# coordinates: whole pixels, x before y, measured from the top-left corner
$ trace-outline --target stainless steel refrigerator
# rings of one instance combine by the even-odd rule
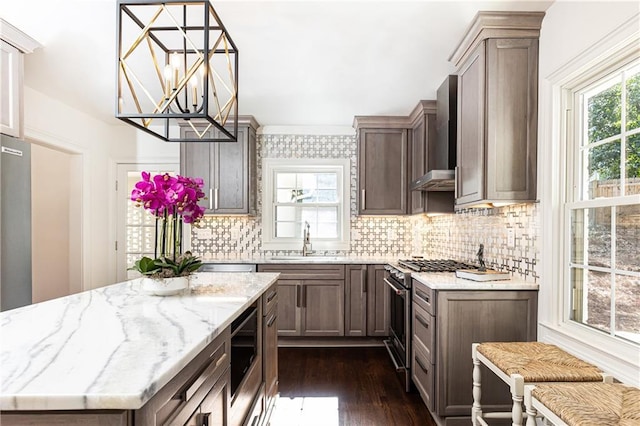
[[[0,256],[0,310],[4,311],[32,303],[32,265],[31,242],[31,147],[29,143],[6,135],[0,135],[2,148],[0,171],[0,182],[1,190],[0,205],[0,237],[1,241]]]

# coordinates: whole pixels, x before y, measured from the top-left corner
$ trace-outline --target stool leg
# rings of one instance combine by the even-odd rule
[[[532,402],[532,397],[531,392],[536,387],[532,386],[525,386],[524,400],[527,417],[526,426],[536,426],[536,422],[535,418],[537,414],[537,410],[533,407]]]
[[[477,349],[478,343],[473,343],[472,346],[473,374],[473,403],[471,412],[472,422],[473,426],[478,426],[478,418],[482,416],[482,412],[480,400],[481,400],[481,377],[480,362],[477,356]]]
[[[523,413],[522,409],[522,405],[524,393],[524,380],[522,376],[518,374],[512,374],[511,377],[511,385],[510,385],[513,403],[512,412],[512,426],[522,426]]]

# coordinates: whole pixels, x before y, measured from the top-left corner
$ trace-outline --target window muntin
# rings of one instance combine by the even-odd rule
[[[314,250],[348,250],[349,234],[348,214],[349,204],[349,180],[345,178],[349,171],[349,160],[335,159],[330,160],[286,159],[265,159],[263,218],[264,228],[263,248],[269,250],[300,250],[305,223],[309,224],[312,245]]]
[[[621,68],[581,90],[574,91],[575,119],[579,124],[577,154],[576,158],[579,164],[575,186],[578,190],[575,198],[567,204],[570,229],[568,281],[572,284],[570,319],[616,336],[640,343],[640,312],[637,308],[640,303],[640,258],[637,249],[640,238],[640,206],[637,195],[640,190],[640,62],[636,62]]]

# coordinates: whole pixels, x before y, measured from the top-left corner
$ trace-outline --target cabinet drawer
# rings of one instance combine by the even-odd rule
[[[422,308],[417,303],[413,303],[413,312],[412,321],[413,337],[412,341],[414,346],[419,346],[419,348],[425,355],[429,363],[434,364],[435,360],[434,344],[435,340],[435,318]]]
[[[345,277],[345,266],[336,264],[266,264],[258,266],[258,272],[281,272],[279,279],[303,280],[312,279],[334,279],[343,280]]]
[[[228,327],[192,361],[140,409],[135,411],[135,424],[141,426],[164,424],[168,422],[184,424],[195,414],[200,404],[216,382],[228,368],[230,364],[229,348],[230,336]]]
[[[274,283],[264,294],[262,297],[263,302],[263,306],[262,311],[264,316],[266,317],[274,306],[277,306],[278,297],[277,296],[277,292],[278,288],[277,283]]]
[[[414,303],[416,303],[431,315],[435,315],[435,291],[418,281],[414,279],[412,282],[412,299]]]
[[[433,411],[435,405],[434,384],[434,365],[430,364],[426,359],[426,356],[417,348],[415,346],[412,350],[412,360],[411,364],[412,375],[412,379],[422,398],[426,406],[432,411]]]

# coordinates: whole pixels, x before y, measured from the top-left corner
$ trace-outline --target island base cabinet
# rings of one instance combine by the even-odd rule
[[[89,425],[102,426],[125,426],[132,425],[131,412],[123,410],[112,411],[108,410],[102,411],[58,411],[54,412],[50,411],[14,412],[4,412],[0,413],[1,423],[4,426],[85,426]]]

